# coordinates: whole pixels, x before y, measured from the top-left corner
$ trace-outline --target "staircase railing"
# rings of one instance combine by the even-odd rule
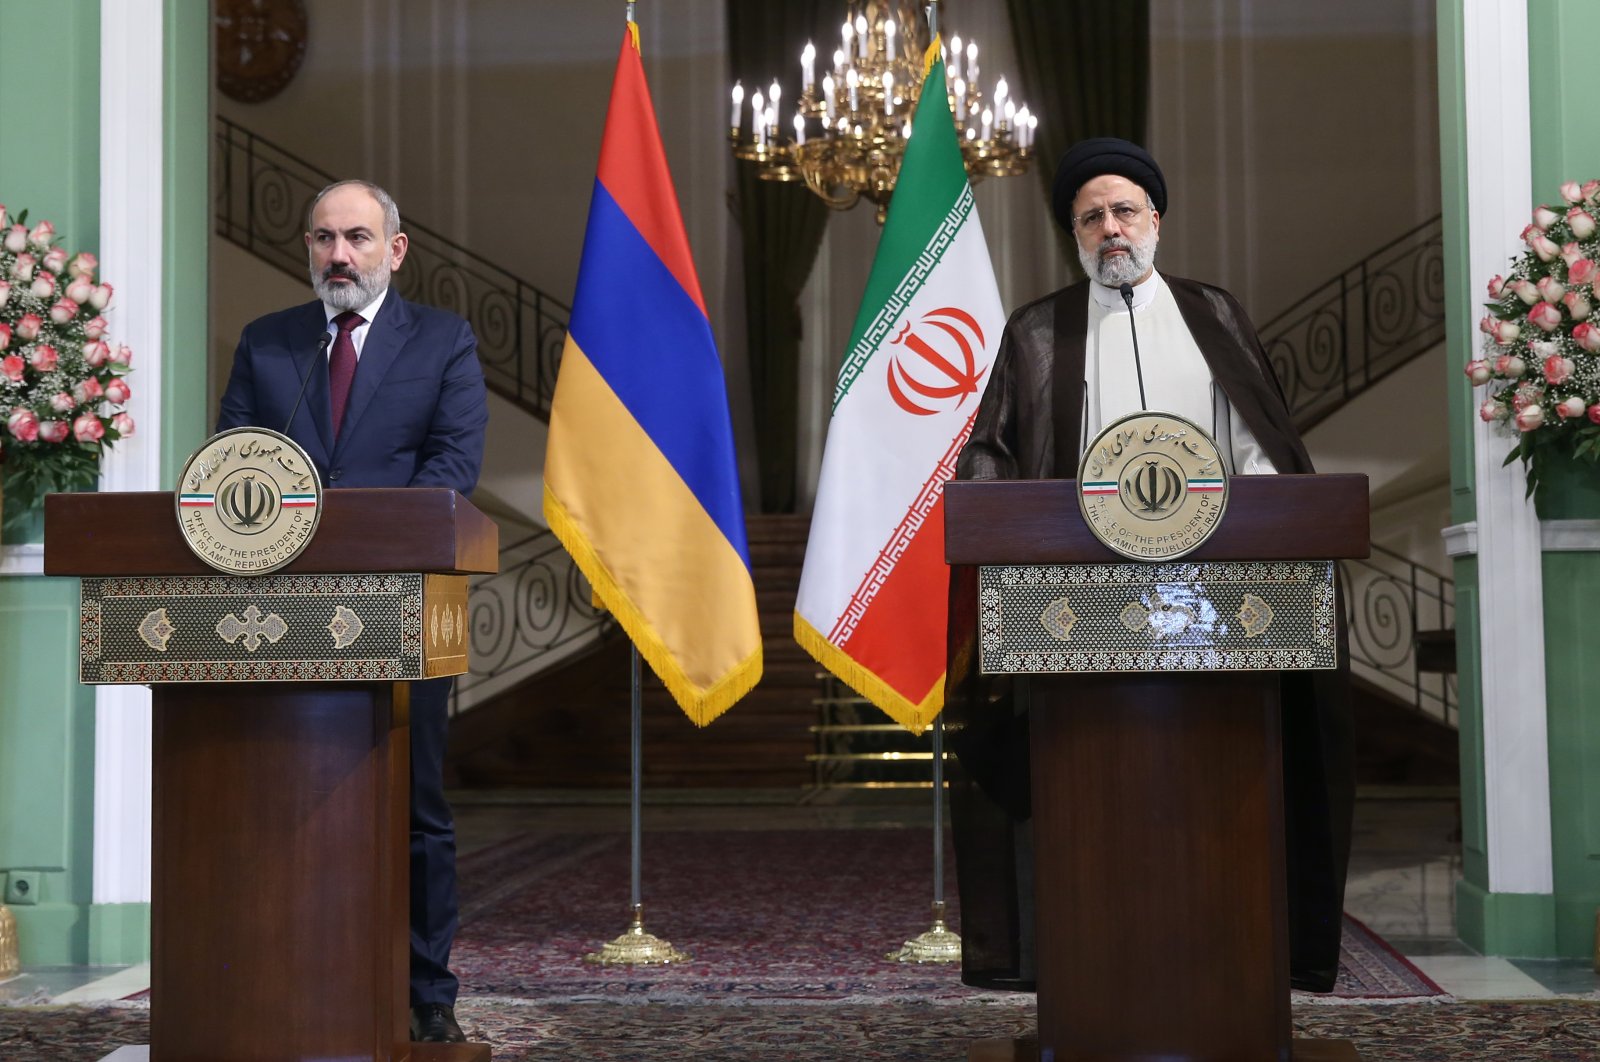
[[[1376,382],[1445,339],[1442,217],[1436,216],[1392,241],[1322,285],[1268,322],[1260,331],[1298,429],[1307,430]]]
[[[571,308],[501,267],[465,249],[433,229],[407,218],[403,225],[411,241],[406,260],[393,283],[404,298],[451,310],[470,320],[477,338],[479,354],[489,388],[546,422]],[[218,234],[299,280],[307,279],[307,253],[303,239],[307,209],[314,195],[337,177],[220,116],[216,123],[217,225]]]
[[[471,587],[470,632],[471,668],[467,674],[458,678],[455,689],[456,706],[475,703],[512,686],[584,647],[614,622],[609,614],[593,606],[590,585],[551,531],[542,530],[501,549],[501,569],[497,574],[473,578]]]
[[[1453,663],[1445,668],[1422,654],[1427,643],[1443,632],[1453,632],[1455,621],[1454,583],[1450,578],[1414,562],[1399,553],[1373,543],[1369,559],[1341,562],[1352,672],[1386,692],[1450,726],[1457,728],[1459,708]]]

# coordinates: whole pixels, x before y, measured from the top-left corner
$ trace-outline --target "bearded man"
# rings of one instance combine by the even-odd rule
[[[1053,187],[1052,213],[1073,238],[1088,279],[1019,308],[1010,318],[970,438],[958,461],[958,479],[1073,478],[1086,443],[1120,417],[1145,408],[1178,414],[1210,430],[1230,474],[1311,473],[1313,469],[1256,332],[1237,301],[1221,288],[1158,273],[1154,265],[1168,189],[1160,168],[1144,148],[1119,138],[1098,138],[1077,143],[1062,158]],[[975,572],[961,567],[953,571],[946,720],[960,767],[951,795],[958,861],[964,981],[982,987],[1033,989],[1033,882],[1026,680],[977,675],[970,644],[976,629]],[[1281,686],[1292,985],[1310,991],[1331,991],[1337,971],[1354,791],[1346,643],[1341,621],[1338,672],[1286,672]],[[1137,349],[1129,326],[1137,321]]]
[[[283,431],[307,450],[326,487],[447,487],[469,496],[479,478],[488,416],[484,381],[471,326],[455,314],[406,302],[390,287],[391,275],[404,260],[408,245],[394,201],[382,188],[364,181],[340,181],[322,190],[311,204],[305,236],[314,301],[262,317],[244,328],[221,405],[217,431],[251,425]],[[412,682],[410,709],[411,784],[410,803],[410,992],[412,1040],[455,1043],[465,1040],[453,1012],[458,984],[447,963],[458,921],[453,820],[442,786],[451,678]]]

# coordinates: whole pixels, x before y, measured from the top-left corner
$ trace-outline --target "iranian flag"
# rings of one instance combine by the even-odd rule
[[[1006,321],[945,91],[922,92],[888,215],[836,390],[795,614],[795,638],[829,671],[914,733],[925,729],[943,707],[948,573],[944,560],[943,491],[971,428]],[[925,86],[946,84],[937,38],[930,48]]]

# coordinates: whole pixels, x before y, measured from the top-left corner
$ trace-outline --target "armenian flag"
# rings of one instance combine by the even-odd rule
[[[935,88],[921,93],[880,242],[838,380],[794,619],[794,637],[817,661],[904,727],[918,733],[930,724],[944,704],[948,568],[944,561],[944,489],[972,426],[1006,320],[945,91],[945,73],[937,38],[927,52],[925,84]]]
[[[636,23],[629,22],[616,70],[587,225],[571,319],[552,402],[544,476],[543,507],[547,522],[590,582],[597,600],[615,615],[643,657],[696,725],[706,725],[752,688],[762,675],[762,653],[725,382],[645,81]]]

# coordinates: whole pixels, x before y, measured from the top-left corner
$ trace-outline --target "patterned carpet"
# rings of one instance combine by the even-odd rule
[[[1007,1000],[1010,995],[967,989],[952,966],[912,966],[884,961],[885,953],[928,928],[932,857],[930,833],[905,830],[662,832],[644,837],[645,928],[691,955],[691,963],[677,968],[598,968],[580,959],[625,929],[630,856],[626,836],[530,835],[516,838],[461,861],[462,924],[453,959],[465,996],[493,995],[555,1003],[639,997],[667,1003],[795,999],[839,1002]],[[1335,992],[1318,1002],[1441,997],[1441,990],[1366,927],[1347,918],[1340,976]],[[952,855],[946,855],[951,927],[960,931]]]
[[[463,982],[459,1016],[470,1034],[493,1045],[496,1062],[709,1062],[756,1057],[797,1062],[961,1060],[970,1040],[1026,1034],[1033,1022],[1032,996],[967,989],[954,968],[886,962],[884,953],[927,928],[931,862],[930,836],[920,830],[661,832],[645,837],[646,928],[692,954],[689,964],[665,968],[596,967],[581,957],[625,928],[629,858],[625,835],[529,835],[515,838],[462,860],[462,926],[454,959]],[[1329,997],[1295,997],[1297,1035],[1354,1039],[1366,1060],[1600,1060],[1600,1006],[1587,1002],[1467,1005],[1453,1002],[1374,934],[1349,919],[1339,989]],[[121,1044],[148,1042],[148,1000],[111,1007],[0,1006],[0,1062],[95,1062]],[[1129,1006],[1161,1006],[1161,985]]]
[[[495,1062],[730,1062],[755,1058],[784,1062],[961,1062],[969,1039],[1025,1033],[1030,1025],[1027,1008],[977,1002],[927,1003],[740,1005],[534,1003],[481,998],[465,1001],[459,1010],[466,1028],[492,1044]],[[1591,1062],[1600,1057],[1600,1004],[1584,1001],[1529,1003],[1297,1006],[1293,1014],[1297,1036],[1352,1039],[1365,1062]],[[148,1042],[148,1010],[126,1008],[12,1008],[0,1008],[0,1058],[7,1062],[96,1062],[121,1044]]]

